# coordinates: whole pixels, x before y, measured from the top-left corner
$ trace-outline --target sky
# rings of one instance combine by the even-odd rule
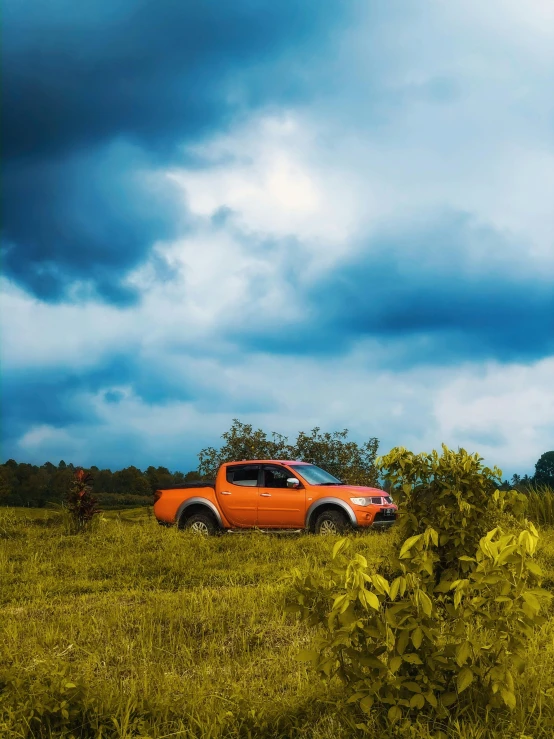
[[[460,446],[502,469],[503,477],[532,472],[540,455],[554,446],[554,5],[548,0],[409,0],[327,1],[102,0],[86,4],[65,0],[4,0],[2,30],[2,261],[0,309],[2,421],[1,461],[70,463],[111,468],[161,466],[183,471],[196,468],[199,450],[220,445],[234,418],[294,440],[300,431],[348,429],[350,438],[360,443],[377,436],[381,455],[398,445],[417,453]]]

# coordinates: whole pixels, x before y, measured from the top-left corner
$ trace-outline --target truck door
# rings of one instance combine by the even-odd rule
[[[258,490],[258,479],[260,468],[260,464],[245,464],[243,465],[229,465],[226,469],[226,477],[221,484],[221,488],[218,492],[218,500],[224,514],[232,526],[249,527],[255,527],[257,518]]]
[[[296,528],[303,528],[305,524],[305,489],[302,485],[297,488],[291,488],[287,486],[287,479],[295,476],[290,470],[278,465],[263,465],[261,485],[259,489],[258,512],[258,526],[263,527]]]

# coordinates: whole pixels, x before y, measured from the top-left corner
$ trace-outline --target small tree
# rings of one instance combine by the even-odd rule
[[[352,484],[373,486],[377,484],[378,477],[375,465],[378,441],[375,437],[360,446],[355,442],[347,440],[348,430],[331,433],[320,433],[319,427],[314,428],[310,433],[300,432],[295,444],[289,444],[287,438],[275,432],[271,434],[271,438],[261,429],[254,431],[252,425],[241,423],[238,419],[234,419],[230,430],[221,435],[226,443],[218,450],[212,447],[206,448],[199,453],[199,471],[203,477],[213,478],[222,462],[249,459],[278,459],[299,460],[318,465],[345,482]]]
[[[97,500],[91,495],[93,475],[79,468],[74,474],[74,478],[71,483],[69,492],[67,498],[67,507],[71,517],[73,525],[77,531],[84,530],[92,520],[95,515],[101,512],[101,509],[97,508]]]

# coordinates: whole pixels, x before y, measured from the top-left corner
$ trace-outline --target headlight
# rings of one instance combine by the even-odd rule
[[[357,505],[364,506],[366,506],[372,504],[372,498],[368,497],[353,497],[355,498],[350,498],[351,502]]]

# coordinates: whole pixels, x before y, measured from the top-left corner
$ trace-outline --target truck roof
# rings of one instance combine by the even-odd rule
[[[241,460],[235,460],[223,463],[226,465],[233,464],[237,464],[242,462],[254,464],[255,463],[270,463],[285,464],[306,465],[311,463],[309,463],[297,460],[268,459],[267,459],[245,459]]]

